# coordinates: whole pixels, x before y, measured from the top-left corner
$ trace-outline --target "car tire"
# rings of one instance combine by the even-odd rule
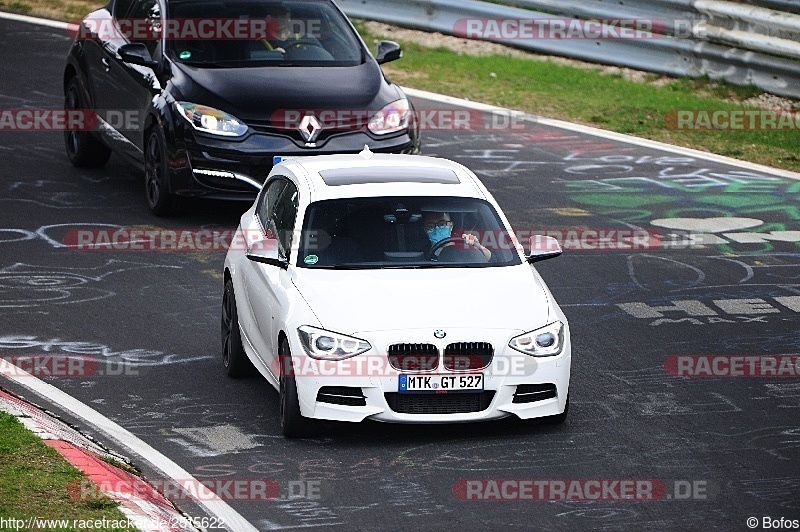
[[[286,337],[281,337],[279,344],[280,373],[279,380],[280,408],[280,422],[283,435],[287,438],[302,438],[314,435],[316,427],[314,421],[303,416],[300,411],[299,401],[289,345]]]
[[[64,135],[66,152],[71,163],[77,168],[98,168],[104,166],[110,158],[111,150],[89,131],[65,130]],[[76,76],[69,80],[65,94],[64,109],[69,110],[86,110],[86,105],[81,96],[80,82]],[[88,120],[83,122],[88,125]]]
[[[546,424],[551,425],[558,425],[563,424],[566,420],[568,415],[569,407],[569,394],[566,400],[565,408],[563,412],[559,414],[551,416],[547,416],[541,420]]]
[[[146,133],[144,157],[145,163],[145,193],[148,206],[152,213],[158,216],[165,217],[174,214],[177,210],[177,198],[170,193],[168,180],[169,170],[166,149],[166,142],[160,127],[155,126]]]
[[[230,279],[225,282],[223,296],[221,326],[222,354],[223,365],[228,376],[234,378],[249,376],[255,374],[255,369],[243,348],[233,285]]]

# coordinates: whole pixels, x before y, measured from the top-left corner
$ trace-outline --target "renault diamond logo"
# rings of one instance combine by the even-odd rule
[[[322,129],[320,122],[312,114],[307,114],[300,122],[298,129],[304,140],[308,143],[314,142],[317,136],[318,136]]]
[[[445,331],[443,330],[436,330],[434,331],[434,335],[437,339],[441,339],[445,337],[446,335]]]

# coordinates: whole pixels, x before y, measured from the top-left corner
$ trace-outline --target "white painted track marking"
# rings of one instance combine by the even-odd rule
[[[167,457],[127,430],[90,407],[55,387],[33,376],[0,357],[0,374],[40,396],[47,401],[53,402],[93,427],[132,453],[145,460],[169,478],[176,481],[177,485],[186,486],[186,492],[190,494],[198,493],[199,497],[192,499],[207,510],[211,516],[218,518],[230,530],[236,532],[258,532],[254,526],[215,494],[209,490],[184,469]]]
[[[786,178],[800,180],[800,173],[775,168],[702,151],[678,146],[583,125],[538,116],[495,106],[425,91],[403,87],[407,95],[427,100],[484,112],[500,113],[506,116],[512,113],[521,119],[552,127],[648,148],[655,149],[688,156]]]

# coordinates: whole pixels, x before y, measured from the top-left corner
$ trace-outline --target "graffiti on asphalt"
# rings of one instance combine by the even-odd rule
[[[565,176],[554,180],[567,190],[572,200],[584,207],[621,222],[642,226],[653,225],[672,229],[708,233],[702,244],[719,245],[722,252],[775,250],[777,241],[800,246],[800,231],[793,230],[800,219],[800,208],[796,205],[800,196],[800,182],[746,170],[716,169],[702,166],[702,162],[690,157],[643,157],[617,154],[579,159],[579,163],[564,167]],[[656,170],[639,168],[640,164],[656,165]]]
[[[122,229],[121,225],[102,223],[64,223],[56,224],[44,225],[33,231],[19,228],[0,228],[0,244],[32,240],[40,240],[45,242],[54,248],[67,248],[76,246],[67,244],[63,235],[69,231],[81,229],[92,229],[96,230],[100,228]]]
[[[179,268],[181,267],[110,259],[102,266],[91,268],[78,268],[43,266],[17,263],[0,269],[0,308],[27,308],[57,304],[72,304],[98,300],[114,296],[116,292],[95,286],[110,275],[145,268]]]
[[[717,392],[707,392],[701,395],[706,396],[702,399],[693,398],[691,403],[686,401],[685,395],[668,392],[629,392],[621,394],[613,394],[609,395],[610,400],[626,404],[633,405],[635,409],[640,415],[651,416],[700,415],[706,415],[712,413],[719,413],[738,412],[742,410],[731,399]]]
[[[68,341],[57,338],[45,339],[30,335],[6,335],[0,337],[0,352],[16,353],[17,351],[73,354],[93,357],[103,361],[123,362],[131,366],[157,366],[171,364],[191,362],[213,358],[209,356],[189,356],[174,354],[168,354],[161,351],[146,349],[133,349],[116,351],[111,347],[97,342],[77,341]]]
[[[610,293],[615,305],[633,318],[649,320],[650,325],[679,324],[699,325],[721,323],[766,323],[769,317],[786,318],[800,312],[800,253],[754,253],[737,255],[716,255],[700,257],[685,257],[681,260],[649,254],[629,255],[627,259],[629,280],[626,291],[616,286]]]

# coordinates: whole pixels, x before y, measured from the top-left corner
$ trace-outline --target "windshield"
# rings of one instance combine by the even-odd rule
[[[297,263],[298,267],[313,268],[354,269],[505,266],[521,264],[519,256],[495,209],[486,201],[473,198],[451,197],[380,197],[376,198],[350,198],[320,201],[311,204],[306,210]]]
[[[175,35],[166,39],[172,59],[189,65],[205,67],[294,66],[353,66],[361,64],[365,58],[363,47],[346,20],[330,3],[318,1],[292,2],[273,2],[261,0],[191,0],[170,2],[170,12],[164,30]]]

